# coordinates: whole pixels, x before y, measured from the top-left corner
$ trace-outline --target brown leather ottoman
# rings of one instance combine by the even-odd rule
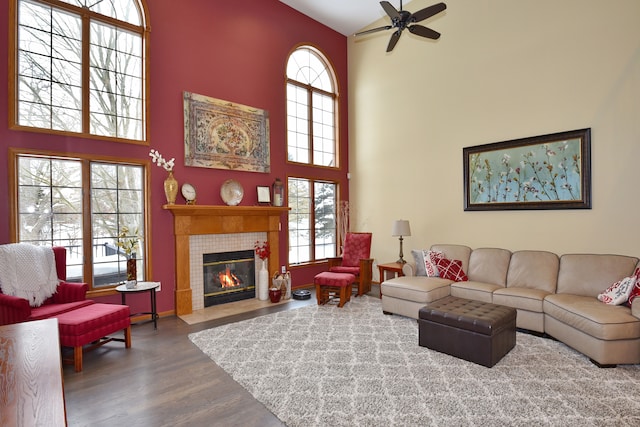
[[[419,345],[472,362],[489,367],[494,365],[516,345],[516,309],[484,302],[475,301],[449,296],[433,302],[419,310]]]

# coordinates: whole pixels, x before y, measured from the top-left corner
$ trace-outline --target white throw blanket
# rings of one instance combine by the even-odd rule
[[[27,299],[31,307],[38,307],[56,291],[59,281],[57,276],[54,253],[50,247],[41,247],[29,244],[21,244],[10,244],[0,245],[0,288],[4,294]]]

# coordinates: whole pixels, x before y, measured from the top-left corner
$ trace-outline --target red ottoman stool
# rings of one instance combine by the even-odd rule
[[[355,275],[348,273],[322,272],[314,277],[314,282],[316,289],[317,305],[322,305],[328,302],[331,298],[331,293],[338,294],[339,296],[339,302],[338,307],[343,307],[345,303],[350,300],[352,284],[355,280]]]
[[[61,346],[74,348],[73,364],[76,372],[82,371],[83,345],[92,344],[84,351],[88,351],[112,341],[124,342],[127,349],[131,347],[130,311],[129,306],[122,305],[96,303],[91,305],[83,307],[61,314],[57,316],[58,321]],[[107,336],[121,330],[124,330],[124,338],[113,338]]]

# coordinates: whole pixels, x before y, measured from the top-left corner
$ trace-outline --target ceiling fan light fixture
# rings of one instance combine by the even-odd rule
[[[387,52],[391,52],[397,43],[404,29],[408,29],[413,34],[426,38],[436,40],[440,37],[440,33],[422,25],[416,24],[433,16],[445,10],[447,5],[444,3],[438,3],[420,10],[414,13],[409,12],[402,9],[402,1],[400,1],[400,10],[394,9],[396,8],[387,1],[381,1],[380,3],[383,9],[391,20],[391,25],[387,25],[356,33],[357,36],[390,29],[396,29],[391,36],[387,48]]]

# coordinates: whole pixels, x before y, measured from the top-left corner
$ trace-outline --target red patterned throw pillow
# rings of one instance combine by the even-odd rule
[[[440,277],[458,282],[463,281],[468,281],[468,278],[463,270],[462,266],[462,262],[459,260],[451,260],[444,258],[437,260],[437,265]]]
[[[632,289],[628,299],[627,304],[629,306],[631,306],[636,297],[640,296],[640,268],[636,268],[634,275],[636,279],[633,289]]]

